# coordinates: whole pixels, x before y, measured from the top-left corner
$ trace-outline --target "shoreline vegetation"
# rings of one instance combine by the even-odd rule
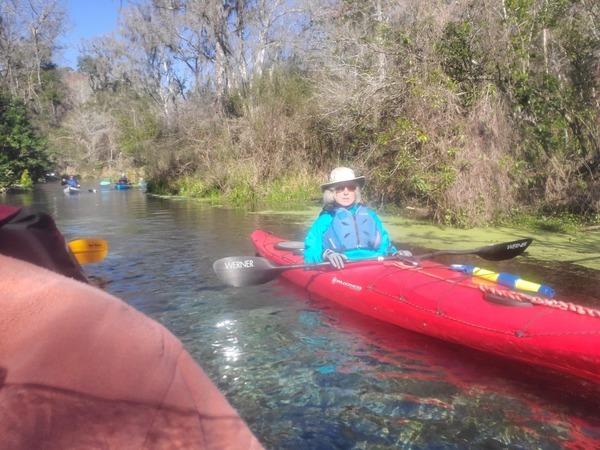
[[[268,209],[273,206],[280,209],[319,208],[322,196],[320,186],[326,178],[311,176],[299,182],[293,179],[288,185],[284,180],[275,185],[267,186],[260,185],[253,191],[249,186],[245,189],[241,188],[232,195],[225,195],[207,191],[203,182],[189,178],[173,180],[169,189],[156,185],[152,180],[148,184],[148,193],[164,196],[178,196],[225,204],[229,206],[250,210]],[[382,214],[416,220],[445,228],[483,228],[507,226],[516,228],[521,227],[532,230],[565,233],[574,232],[595,231],[600,229],[600,213],[595,215],[579,215],[566,212],[550,212],[546,214],[542,211],[532,208],[527,208],[523,205],[515,211],[478,225],[436,222],[433,211],[426,207],[406,206],[402,208],[396,205],[370,201],[371,193],[368,181],[363,194],[370,206]]]

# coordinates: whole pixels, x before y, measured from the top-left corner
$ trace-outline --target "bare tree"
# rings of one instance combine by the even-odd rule
[[[137,90],[142,89],[161,106],[164,116],[168,119],[173,116],[176,112],[178,98],[185,98],[186,82],[186,73],[178,69],[177,50],[178,44],[174,39],[173,31],[177,26],[174,16],[175,11],[141,5],[137,5],[126,10],[120,23],[120,32],[125,44],[121,49],[121,76],[127,79]]]
[[[178,101],[185,100],[188,92],[205,97],[208,92],[219,106],[231,89],[243,87],[253,76],[262,74],[265,66],[292,55],[295,49],[301,47],[301,40],[292,38],[306,31],[309,20],[304,10],[293,1],[205,0],[154,0],[150,2],[140,2],[122,10],[119,30],[116,35],[86,45],[84,53],[103,66],[100,61],[108,62],[112,75],[127,81],[138,89],[143,89],[160,103],[168,116]],[[97,78],[106,78],[106,71],[95,70]]]
[[[42,85],[42,69],[51,63],[54,55],[58,48],[58,38],[66,31],[66,14],[58,0],[0,0],[0,81],[7,86],[12,94],[27,100],[37,100],[37,95]]]

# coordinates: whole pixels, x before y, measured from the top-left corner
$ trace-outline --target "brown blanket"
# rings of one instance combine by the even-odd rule
[[[263,448],[242,420],[203,371],[183,348],[181,342],[162,326],[114,297],[96,288],[23,261],[0,255],[0,448],[15,449],[98,449],[258,449]]]

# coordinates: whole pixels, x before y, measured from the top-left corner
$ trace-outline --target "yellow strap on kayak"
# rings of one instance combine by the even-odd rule
[[[502,272],[498,273],[471,265],[466,265],[452,264],[450,267],[461,272],[494,282],[507,287],[519,290],[539,293],[548,297],[554,297],[555,293],[551,287],[521,279],[520,277],[507,273]]]
[[[86,264],[98,262],[102,260],[106,257],[108,250],[108,243],[104,240],[97,238],[90,238],[86,239],[81,239],[69,242],[69,247],[79,263],[82,264]]]

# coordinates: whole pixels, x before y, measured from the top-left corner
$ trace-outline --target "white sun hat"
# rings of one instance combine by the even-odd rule
[[[362,188],[365,183],[365,176],[356,177],[354,172],[352,169],[345,167],[337,167],[332,171],[330,175],[329,182],[321,185],[322,192],[338,184],[342,183],[351,182],[351,181],[356,182],[358,186]]]

